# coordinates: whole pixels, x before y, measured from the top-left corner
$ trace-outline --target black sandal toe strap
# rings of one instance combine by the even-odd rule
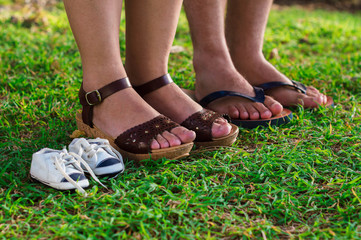
[[[217,91],[210,94],[201,99],[199,102],[201,106],[205,107],[210,103],[218,99],[226,97],[230,97],[232,96],[244,98],[250,100],[254,102],[257,102],[264,103],[265,99],[265,97],[264,90],[260,88],[256,87],[252,87],[254,88],[255,96],[256,97],[252,97],[238,92],[230,91],[222,90],[224,91]]]
[[[305,85],[297,81],[291,80],[293,84],[286,83],[282,82],[277,82],[279,81],[265,83],[257,86],[257,87],[261,88],[265,91],[275,88],[284,86],[291,87],[299,91],[304,94],[306,94],[307,88]]]

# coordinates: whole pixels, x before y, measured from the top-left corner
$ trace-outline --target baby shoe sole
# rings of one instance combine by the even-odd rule
[[[70,182],[54,183],[49,182],[42,180],[31,174],[31,178],[32,178],[37,181],[53,188],[59,190],[75,190],[76,188]],[[89,183],[88,179],[85,179],[77,182],[80,187],[85,188],[89,187]]]

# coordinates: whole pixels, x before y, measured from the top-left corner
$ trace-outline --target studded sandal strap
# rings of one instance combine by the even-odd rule
[[[196,139],[194,139],[198,142],[201,142],[212,141],[212,126],[214,122],[217,118],[224,118],[229,122],[230,122],[230,118],[226,115],[222,115],[213,111],[207,109],[203,109],[200,111],[195,113],[190,116],[184,121],[180,124],[190,130],[192,130],[196,132]]]
[[[120,148],[126,151],[134,153],[148,153],[150,150],[150,145],[152,140],[156,138],[157,135],[162,133],[165,131],[170,131],[174,128],[179,126],[178,124],[172,121],[168,118],[162,115],[159,115],[151,120],[146,122],[127,130],[115,139],[115,144]]]
[[[131,87],[131,85],[127,77],[115,81],[99,89],[88,92],[86,92],[83,88],[83,83],[79,91],[79,97],[81,105],[83,106],[82,115],[83,122],[91,127],[93,127],[93,121],[92,123],[93,115],[93,107],[96,105],[100,104],[104,99],[117,92],[124,89]]]
[[[165,74],[165,75],[150,81],[142,85],[138,86],[133,86],[133,87],[138,94],[143,97],[143,96],[156,90],[173,82],[169,74]]]

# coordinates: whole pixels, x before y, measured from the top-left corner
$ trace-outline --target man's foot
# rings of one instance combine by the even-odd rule
[[[171,83],[145,95],[144,96],[145,101],[149,103],[156,110],[176,122],[180,124],[190,116],[195,113],[203,109],[200,105],[195,102],[180,89],[175,83]],[[231,126],[226,120],[222,118],[217,118],[212,126],[212,137],[217,138],[227,136],[231,131]]]
[[[231,61],[230,57],[214,54],[213,56],[209,56],[205,53],[198,55],[195,52],[194,61],[194,66],[196,74],[196,82],[195,93],[197,100],[201,100],[204,97],[213,92],[223,90],[233,91],[254,97],[255,95],[253,88],[242,75],[237,72]],[[267,95],[264,103],[258,103],[245,99],[237,97],[227,97],[216,100],[206,107],[220,113],[226,113],[232,118],[245,120],[249,119],[254,120],[271,118],[271,117],[281,113],[283,109],[282,105]]]
[[[253,86],[257,86],[269,82],[282,82],[292,84],[292,83],[286,76],[281,73],[271,64],[263,57],[258,57],[254,59],[247,58],[249,59],[243,61],[235,62],[235,64],[238,70]],[[286,107],[291,106],[295,106],[299,104],[303,105],[306,108],[316,108],[320,105],[327,105],[327,97],[323,94],[319,92],[315,87],[309,86],[307,89],[306,95],[292,88],[288,87],[278,87],[273,89],[267,90],[266,94],[272,97]]]
[[[151,107],[135,92],[133,88],[127,88],[112,95],[107,98],[100,104],[94,107],[94,115],[93,120],[94,124],[106,134],[115,138],[125,131],[133,127],[148,121],[160,115],[159,113]],[[189,130],[183,127],[176,127],[169,132],[166,131],[156,137],[151,144],[151,149],[155,149],[166,148],[180,145],[183,143],[189,143],[195,140],[195,132]],[[84,87],[85,91],[91,91],[95,89],[86,85]]]

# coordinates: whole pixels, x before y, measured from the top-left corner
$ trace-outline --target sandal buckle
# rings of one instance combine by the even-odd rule
[[[89,106],[92,106],[100,103],[102,100],[100,93],[98,90],[93,90],[95,91],[88,92],[85,94],[85,98],[87,103],[88,103]],[[95,92],[98,99],[98,102],[94,103],[91,103],[88,98],[88,95],[93,93]]]

